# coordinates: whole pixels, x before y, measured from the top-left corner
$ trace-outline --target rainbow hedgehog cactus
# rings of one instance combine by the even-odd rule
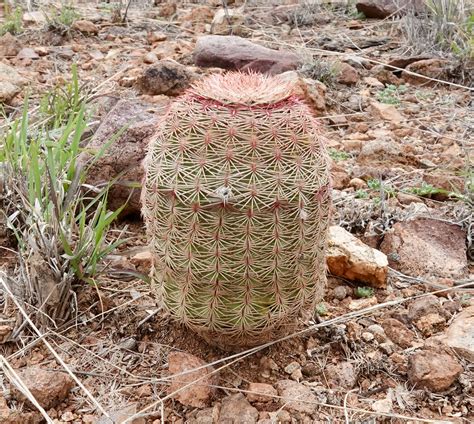
[[[327,157],[318,126],[308,106],[296,93],[294,84],[281,78],[245,73],[232,72],[222,75],[213,75],[198,82],[172,104],[151,141],[145,163],[146,175],[142,194],[143,212],[154,258],[152,277],[161,300],[172,316],[201,335],[210,342],[226,348],[255,345],[285,334],[292,329],[299,313],[313,308],[316,301],[320,299],[325,285],[325,254],[330,202],[330,181]]]

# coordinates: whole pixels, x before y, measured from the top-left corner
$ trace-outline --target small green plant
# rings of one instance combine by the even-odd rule
[[[21,33],[23,29],[22,24],[22,18],[23,12],[20,6],[15,8],[15,9],[5,14],[5,22],[0,25],[0,37],[8,32],[13,35]]]
[[[350,158],[350,155],[346,152],[337,150],[337,149],[332,148],[328,150],[328,152],[329,156],[336,162],[342,161],[346,160]]]
[[[413,187],[409,188],[406,190],[408,193],[423,197],[430,197],[433,195],[443,193],[447,193],[447,191],[439,188],[436,188],[430,184],[426,183],[427,182],[422,182],[421,186],[417,187]]]
[[[75,21],[81,18],[76,8],[70,3],[64,2],[59,8],[51,7],[48,12],[45,13],[45,15],[48,27],[50,30],[60,32],[68,32]]]
[[[393,187],[388,184],[383,183],[383,181],[379,179],[371,179],[367,181],[367,185],[369,189],[380,192],[383,192],[384,195],[388,197],[393,197],[396,195],[396,191]]]
[[[355,198],[360,199],[365,199],[369,197],[369,193],[366,191],[362,189],[360,189],[355,192]]]
[[[358,298],[368,298],[373,296],[374,294],[374,290],[373,288],[364,286],[365,287],[357,287],[355,291],[355,296]]]
[[[328,314],[328,310],[326,305],[324,302],[320,302],[322,303],[317,304],[315,308],[315,313],[319,316],[325,316]]]
[[[406,86],[402,85],[398,86],[391,84],[388,85],[381,91],[377,94],[377,100],[381,102],[381,103],[397,105],[400,104],[400,94],[406,92]]]

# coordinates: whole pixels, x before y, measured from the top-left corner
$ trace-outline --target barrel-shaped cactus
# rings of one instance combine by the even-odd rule
[[[309,310],[321,296],[326,281],[324,255],[329,217],[330,187],[327,157],[316,122],[308,106],[295,92],[293,84],[281,78],[235,72],[211,76],[200,81],[174,102],[160,124],[150,144],[145,163],[146,176],[142,194],[143,212],[154,258],[152,277],[161,299],[171,315],[206,338],[225,347],[260,343],[289,331],[301,310]]]

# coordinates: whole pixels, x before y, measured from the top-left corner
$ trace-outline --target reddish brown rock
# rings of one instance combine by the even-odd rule
[[[382,324],[385,333],[389,339],[398,345],[403,348],[407,348],[411,346],[415,336],[413,332],[407,328],[404,324],[396,319],[392,318],[387,318],[389,319],[384,320]]]
[[[422,218],[414,220],[396,223],[391,232],[386,234],[381,245],[381,250],[388,256],[391,267],[411,276],[449,278],[462,278],[467,270],[466,243],[465,245],[466,235],[465,231],[456,225],[432,219]]]
[[[299,412],[309,414],[316,412],[317,408],[317,403],[318,401],[316,395],[312,392],[310,388],[300,383],[290,380],[282,380],[277,382],[277,387],[279,394],[282,398],[280,402],[285,408],[291,412]]]
[[[169,353],[168,360],[169,373],[171,374],[171,383],[168,389],[168,394],[175,393],[171,396],[183,405],[193,407],[202,408],[208,405],[213,397],[215,390],[212,386],[215,382],[215,378],[211,373],[214,369],[209,366],[205,367],[206,363],[196,356],[183,352],[174,351]],[[196,382],[185,389],[181,389],[192,382]],[[192,372],[188,372],[197,368],[201,369]]]
[[[134,100],[120,100],[105,117],[85,150],[78,158],[78,163],[82,166],[87,166],[97,152],[101,151],[107,143],[116,138],[101,157],[92,164],[86,178],[86,183],[95,186],[102,187],[119,177],[109,190],[108,199],[108,205],[111,210],[116,210],[129,200],[127,205],[123,212],[123,216],[133,214],[139,214],[141,209],[140,196],[140,188],[132,186],[141,183],[144,173],[142,162],[145,156],[149,136],[154,132],[157,121],[166,108],[167,103],[160,105],[147,105]],[[151,114],[150,110],[156,112]]]
[[[243,38],[235,36],[227,36],[211,35],[198,38],[197,44],[193,53],[193,58],[196,65],[204,67],[217,67],[230,70],[247,70],[274,75],[290,70],[294,70],[298,67],[300,60],[298,56],[291,52],[274,50],[253,43]]]
[[[408,377],[410,382],[417,387],[426,389],[433,392],[440,392],[448,389],[456,380],[463,370],[457,359],[447,353],[433,350],[423,350],[417,352],[410,356],[408,366]]]
[[[325,370],[325,374],[330,387],[333,388],[352,389],[356,385],[357,381],[357,374],[352,363],[346,361],[333,365],[328,365]]]
[[[17,38],[8,32],[0,37],[0,57],[6,58],[9,57],[15,57],[19,53],[21,49],[21,45]]]
[[[434,173],[424,173],[423,178],[424,182],[430,185],[436,189],[441,189],[441,192],[432,194],[430,197],[436,200],[443,201],[448,199],[451,192],[453,193],[462,194],[465,190],[464,186],[465,182],[463,178],[455,175],[451,175],[439,172]]]
[[[99,31],[99,29],[93,22],[86,20],[76,20],[72,25],[72,29],[76,30],[86,35],[97,35]]]
[[[338,82],[345,85],[352,85],[356,84],[359,80],[360,79],[358,71],[353,67],[350,65],[346,63],[341,63],[340,65],[338,74],[337,79]]]
[[[28,413],[22,412],[18,409],[10,409],[7,404],[6,398],[2,395],[0,398],[0,424],[38,424],[43,422],[43,417],[38,413],[30,412]]]
[[[437,82],[430,79],[446,80],[448,77],[448,71],[449,61],[437,58],[421,60],[408,65],[402,73],[402,78],[408,83],[415,85],[429,85],[427,86],[435,85]],[[413,73],[418,74],[420,75],[414,75]],[[424,78],[423,76],[427,77],[429,78]]]
[[[264,383],[250,383],[248,389],[248,393],[246,394],[247,398],[250,402],[270,402],[276,399],[278,392],[272,385]]]
[[[73,381],[67,373],[55,371],[48,371],[35,366],[21,369],[17,371],[19,378],[26,386],[34,397],[42,407],[46,409],[53,408],[66,399],[70,390],[74,385]],[[24,395],[16,389],[13,389],[13,396],[20,401],[26,401]]]
[[[392,15],[403,15],[409,10],[422,11],[424,8],[424,4],[423,0],[364,0],[356,2],[356,7],[359,12],[361,12],[368,18],[384,19]]]

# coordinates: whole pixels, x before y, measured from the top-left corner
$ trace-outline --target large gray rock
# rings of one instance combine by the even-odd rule
[[[259,45],[237,36],[229,36],[211,35],[198,38],[196,46],[193,54],[194,61],[196,65],[204,67],[217,67],[230,70],[247,70],[274,75],[287,71],[296,69],[299,65],[300,59],[296,54],[286,51],[273,50]]]
[[[105,145],[115,138],[101,156],[90,166],[86,178],[86,183],[98,187],[102,187],[117,179],[110,189],[108,197],[108,205],[111,210],[116,210],[129,200],[121,216],[140,213],[141,206],[140,199],[140,187],[144,172],[142,162],[145,156],[149,138],[155,130],[157,122],[164,112],[167,104],[159,105],[147,105],[134,100],[120,100],[104,118],[84,152],[78,157],[78,164],[88,168],[95,155],[103,149]]]

